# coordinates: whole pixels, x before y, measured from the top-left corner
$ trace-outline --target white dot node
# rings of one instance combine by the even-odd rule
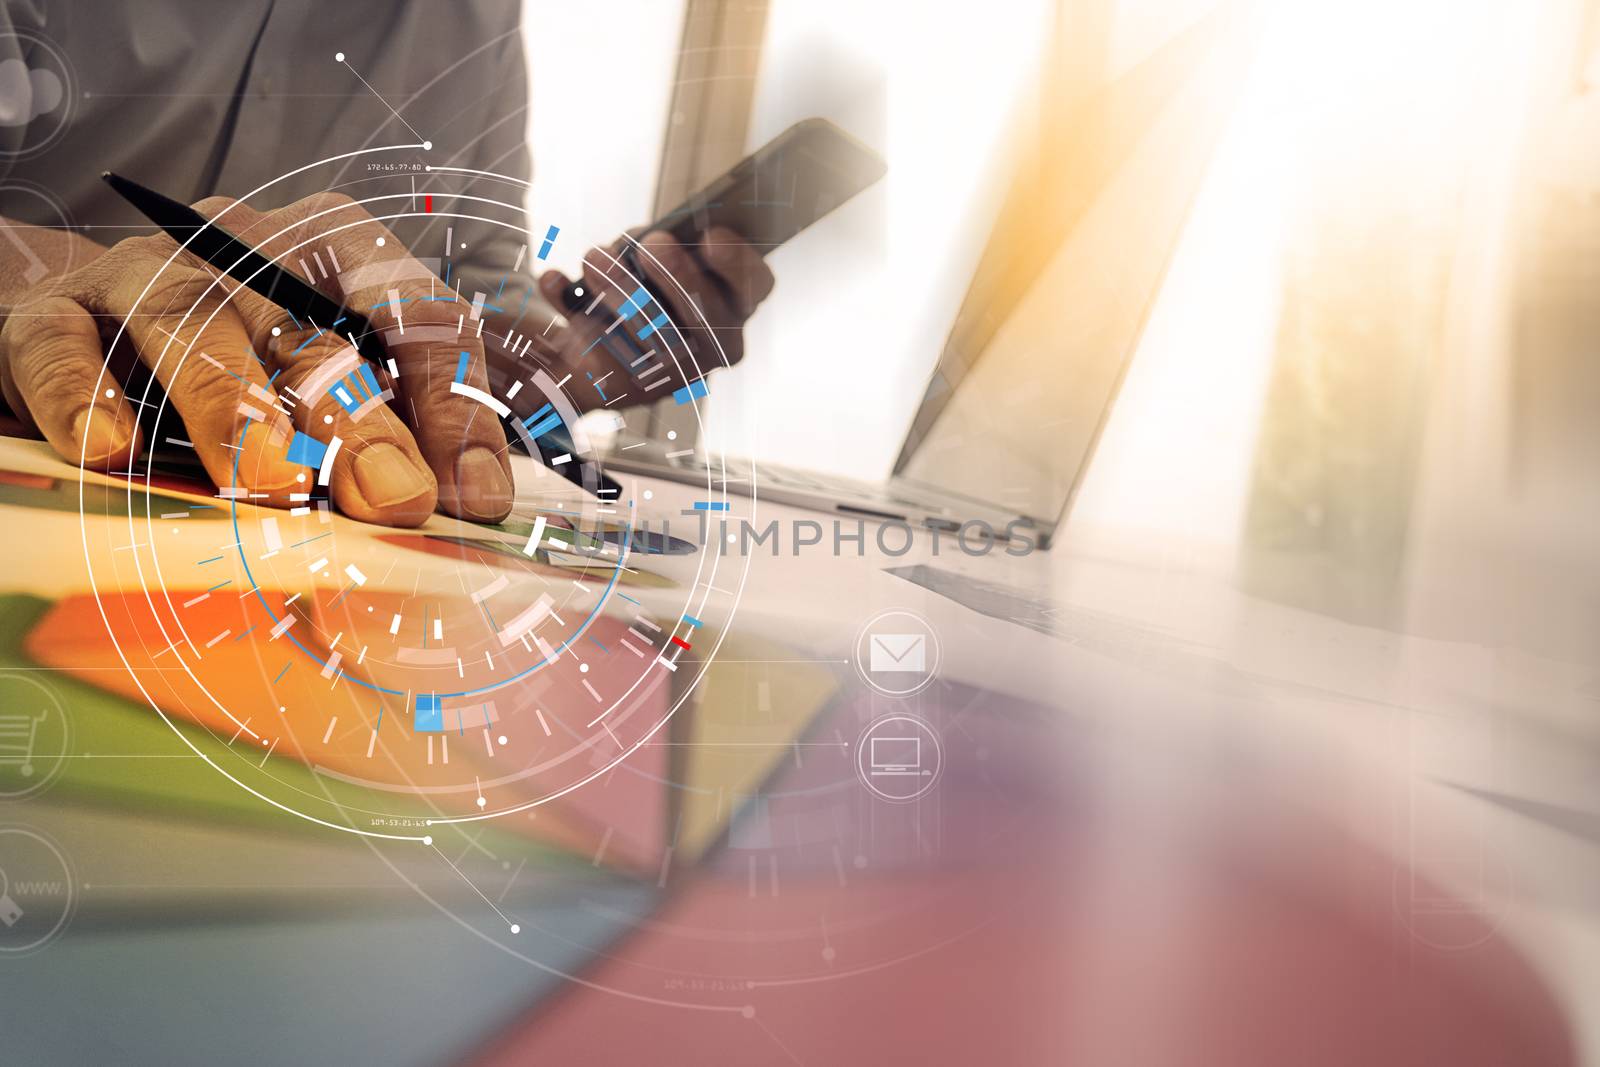
[[[325,414],[324,418],[323,420],[325,424],[330,424],[334,421],[332,414]]]
[[[459,249],[464,250],[468,247],[466,242],[459,242]]]
[[[286,706],[280,706],[278,709],[280,713],[286,712]]]
[[[675,430],[669,430],[667,434],[667,438],[669,441],[676,440],[677,434]]]
[[[112,388],[108,388],[104,394],[107,399],[111,399],[115,397],[115,390]]]
[[[275,326],[270,330],[271,336],[276,337],[280,336],[282,331],[281,327]]]
[[[575,296],[580,297],[586,294],[583,286],[575,286],[573,291]]]
[[[477,798],[476,802],[480,809],[485,807],[487,803],[486,797],[481,796]]]
[[[375,243],[377,247],[385,247],[385,238],[381,236],[376,238]]]
[[[296,481],[302,483],[306,481],[306,476],[303,472],[296,475]]]
[[[425,835],[422,840],[425,845],[431,846],[433,843],[433,839],[431,835]]]
[[[345,54],[341,51],[336,53],[335,57],[336,61],[341,63],[345,61]]]
[[[510,928],[511,933],[515,934],[519,934],[521,929],[520,924],[512,924]]]
[[[431,140],[424,140],[423,146],[425,150],[431,150],[433,146]]]
[[[580,673],[588,673],[589,669],[589,665],[587,663],[583,663],[579,665]]]
[[[502,746],[505,746],[508,742],[508,738],[504,735],[500,735],[497,739],[497,743]]]
[[[643,494],[643,498],[646,500],[650,500],[653,499],[653,490],[646,489]]]
[[[262,745],[264,746],[269,744],[269,740],[263,737],[261,740]]]
[[[733,533],[729,533],[726,537],[728,543],[732,544],[737,542],[737,535]]]

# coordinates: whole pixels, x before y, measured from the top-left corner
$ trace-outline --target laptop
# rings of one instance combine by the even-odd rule
[[[931,771],[923,769],[921,762],[921,739],[917,737],[879,736],[870,738],[870,773],[874,776],[931,776]]]
[[[1000,537],[1023,534],[1045,548],[1072,504],[1161,284],[1243,76],[1249,5],[1227,4],[1202,17],[1124,73],[1087,91],[1072,88],[1084,75],[1059,46],[1041,74],[1039,98],[1026,113],[1037,122],[1024,149],[889,478],[879,483],[771,464],[716,458],[713,474],[730,492],[837,514],[955,531],[967,522],[985,522]],[[604,460],[607,469],[703,485],[711,459],[700,451],[623,432]]]

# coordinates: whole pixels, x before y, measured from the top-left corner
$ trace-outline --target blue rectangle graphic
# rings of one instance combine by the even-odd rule
[[[529,436],[536,440],[561,425],[561,417],[557,414],[551,414],[548,418],[529,428]]]
[[[697,511],[725,511],[730,510],[730,504],[726,502],[696,501],[693,505],[693,509]]]
[[[551,404],[547,403],[524,421],[524,425],[528,430],[530,438],[537,439],[562,424],[561,416],[553,410]]]
[[[470,358],[470,353],[466,350],[462,350],[460,354],[454,380],[457,383],[464,383],[465,381]]]
[[[649,291],[641,286],[619,307],[618,312],[620,318],[626,320],[638,313],[651,299]]]
[[[541,260],[546,259],[559,232],[559,226],[552,225],[548,228],[547,233],[537,254],[537,258]]]
[[[669,318],[666,312],[662,310],[636,335],[640,340],[644,340],[664,327],[668,324]]]
[[[690,383],[686,386],[675,391],[672,396],[678,405],[689,403],[692,399],[707,397],[707,387],[703,379]]]
[[[326,452],[326,445],[305,433],[297,431],[291,440],[286,457],[289,463],[316,468],[320,467]]]
[[[443,730],[442,704],[441,698],[432,694],[419,694],[416,698],[414,718],[414,729],[418,732],[439,732]]]
[[[350,379],[345,379],[334,384],[329,393],[347,412],[354,414],[361,405],[361,401],[351,394],[351,390],[345,384]]]

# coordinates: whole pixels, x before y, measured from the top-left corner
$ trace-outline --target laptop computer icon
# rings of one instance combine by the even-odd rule
[[[917,737],[888,736],[870,738],[870,773],[875,776],[919,776],[932,773],[921,766],[921,739]]]

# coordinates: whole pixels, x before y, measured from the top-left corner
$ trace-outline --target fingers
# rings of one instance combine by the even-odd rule
[[[341,339],[307,330],[280,333],[268,346],[270,363],[279,371],[275,381],[288,403],[295,428],[326,443],[339,438],[329,487],[336,507],[351,518],[393,526],[418,526],[436,509],[438,485],[411,432],[387,403],[390,383]]]
[[[336,507],[354,519],[394,526],[416,526],[424,523],[437,504],[437,484],[410,431],[386,402],[393,396],[386,373],[372,368],[345,339],[310,325],[296,328],[279,307],[248,289],[238,289],[232,300],[249,336],[265,352],[279,400],[288,411],[294,428],[326,444],[340,439],[328,487]]]
[[[628,237],[619,237],[604,249],[592,249],[586,254],[577,279],[570,279],[560,271],[552,268],[541,273],[535,280],[546,303],[559,314],[575,320],[578,314],[591,305],[596,295],[601,296],[601,305],[616,309],[643,279],[633,279],[621,265],[623,255],[632,243]],[[568,307],[567,296],[569,289],[582,301],[576,309]]]
[[[98,398],[95,393],[105,361],[96,322],[80,305],[64,297],[49,297],[18,308],[9,316],[0,346],[6,350],[0,383],[13,410],[30,418],[60,455],[70,461],[97,470],[126,469],[139,451],[139,429],[132,409],[116,386],[105,387]]]
[[[737,312],[726,289],[687,248],[664,231],[653,231],[643,238],[639,260],[646,280],[666,305],[679,332],[688,343],[698,362],[708,369],[726,359],[728,363],[736,363],[743,355],[742,330],[743,315]],[[721,346],[712,342],[712,330]]]
[[[652,293],[644,304],[635,304],[633,299],[642,285],[648,290],[649,279],[622,258],[631,243],[624,237],[605,249],[592,249],[585,255],[581,276],[575,288],[581,289],[582,306],[570,316],[558,342],[568,368],[583,382],[595,383],[593,402],[583,396],[581,383],[574,391],[582,403],[614,405],[639,395],[614,383],[601,389],[619,371],[635,386],[674,361],[659,354],[668,344],[668,333],[658,331],[652,321],[660,311],[671,311],[670,306],[660,302]],[[543,291],[558,294],[568,282],[557,272],[540,277]],[[626,327],[616,318],[625,303],[633,315],[641,315]]]
[[[409,252],[395,236],[347,197],[324,193],[258,219],[252,228],[264,237],[289,225],[288,234],[267,241],[269,252],[282,253],[286,239],[313,251],[328,249],[339,270],[317,280],[319,286],[352,307],[363,309],[398,372],[392,384],[398,413],[411,428],[415,455],[420,455],[434,479],[440,509],[470,521],[497,522],[511,512],[513,494],[506,440],[497,412],[466,392],[451,391],[454,384],[486,395],[489,384],[484,350],[474,309]]]
[[[757,250],[735,232],[724,227],[712,227],[703,236],[696,248],[699,258],[720,280],[724,288],[732,296],[732,310],[743,320],[748,319],[757,307],[772,291],[776,279]]]
[[[398,373],[394,382],[397,407],[412,428],[418,449],[437,481],[439,508],[468,521],[498,522],[511,512],[513,492],[506,438],[497,413],[480,398],[490,393],[484,346],[476,334],[467,304],[443,295],[447,290],[410,280],[397,282],[388,298],[368,314]]]
[[[511,512],[513,493],[507,443],[497,413],[477,399],[452,392],[448,388],[459,376],[460,384],[487,394],[488,378],[482,344],[463,342],[447,345],[428,344],[398,345],[391,348],[401,372],[400,391],[405,410],[414,412],[412,425],[418,427],[418,446],[438,480],[440,508],[469,521],[498,522]]]
[[[546,304],[559,313],[567,314],[569,310],[565,302],[565,293],[572,281],[559,271],[552,269],[546,271],[537,278],[537,285]]]
[[[299,486],[300,468],[285,459],[289,425],[242,321],[213,275],[180,259],[168,264],[172,243],[166,237],[129,239],[86,270],[81,298],[87,309],[123,320],[140,358],[155,374],[183,422],[207,473],[218,486],[245,488],[253,501],[283,504]]]
[[[703,294],[705,317],[717,316],[725,320],[731,313],[719,286],[681,245],[665,233],[651,233],[628,255],[631,240],[620,239],[607,249],[592,249],[585,257],[580,283],[585,302],[559,335],[559,345],[566,367],[577,381],[593,381],[596,395],[591,401],[578,385],[575,395],[582,406],[615,405],[651,399],[653,390],[684,379],[675,370],[697,377],[712,366],[723,364],[723,355],[712,341],[701,310],[693,305],[697,294]],[[553,270],[540,276],[539,286],[550,302],[559,306],[568,280]],[[627,329],[619,329],[618,310],[626,303],[635,316]],[[649,302],[635,307],[631,301],[642,284],[649,294]],[[738,328],[734,328],[729,362],[738,358]],[[673,325],[658,329],[655,318],[664,311]],[[630,384],[620,392],[614,375],[619,369]],[[612,382],[600,393],[600,382]]]
[[[629,270],[623,257],[630,244],[626,238],[619,238],[603,249],[591,249],[584,257],[580,281],[583,291],[584,308],[588,308],[596,295],[601,298],[600,305],[612,310],[619,308],[638,285],[645,280]]]

